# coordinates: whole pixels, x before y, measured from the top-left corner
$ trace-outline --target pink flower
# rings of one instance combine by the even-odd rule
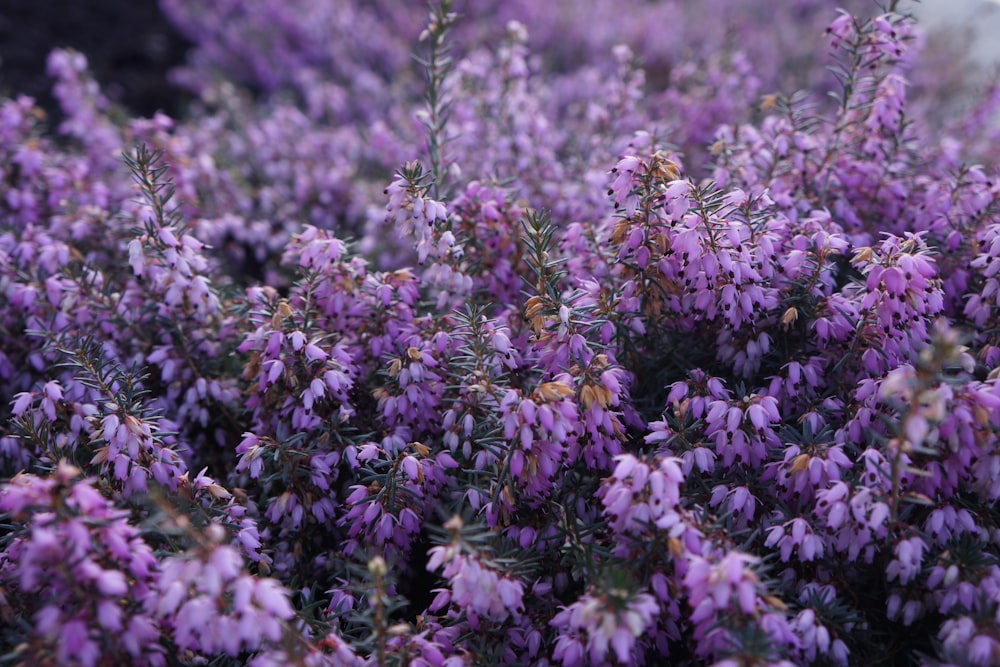
[[[440,546],[431,548],[427,567],[428,571],[434,571],[443,565],[442,575],[449,581],[450,591],[445,599],[470,613],[497,621],[502,621],[513,615],[516,619],[523,610],[523,586],[520,581],[503,575],[474,556],[456,553],[453,547]]]
[[[610,649],[621,664],[630,664],[637,639],[644,636],[652,626],[655,618],[659,613],[659,607],[654,598],[645,592],[628,596],[628,600],[620,601],[601,596],[584,595],[569,607],[565,607],[549,623],[560,631],[553,657],[567,666],[580,664],[585,649],[592,665],[605,663]]]

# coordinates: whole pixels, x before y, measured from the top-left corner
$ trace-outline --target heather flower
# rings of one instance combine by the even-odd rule
[[[353,553],[361,547],[370,549],[377,548],[380,553],[408,555],[412,543],[421,527],[434,483],[434,479],[441,474],[434,460],[429,459],[429,449],[421,443],[412,441],[406,449],[398,452],[386,451],[374,443],[366,443],[357,449],[356,458],[369,483],[351,486],[349,495],[343,501],[345,512],[337,523],[347,528],[346,534],[349,539],[343,546],[345,553]]]
[[[620,664],[631,664],[634,660],[633,654],[639,639],[650,630],[660,610],[654,598],[645,592],[625,596],[617,592],[601,596],[585,594],[571,605],[562,609],[549,623],[559,631],[552,657],[567,667],[577,665],[605,663],[611,653]]]
[[[717,455],[721,457],[723,465],[731,467],[737,459],[744,465],[756,466],[765,460],[767,447],[774,447],[778,439],[770,424],[780,421],[776,400],[769,396],[750,395],[738,401],[716,400],[709,404],[705,417],[706,423],[705,435],[714,441]]]
[[[387,367],[388,382],[375,393],[383,419],[387,425],[404,425],[420,432],[429,427],[428,418],[440,403],[442,388],[441,377],[436,370],[438,363],[432,341],[419,341],[410,339],[408,347],[402,348],[399,341],[385,352],[400,354],[388,360]]]
[[[1000,654],[1000,642],[997,638],[995,626],[986,632],[979,632],[976,622],[967,616],[947,620],[942,626],[939,636],[942,642],[945,656],[949,659],[957,662],[965,661],[969,664],[978,666],[991,664]]]
[[[95,165],[107,169],[114,169],[118,166],[116,160],[121,140],[118,131],[106,116],[108,102],[101,93],[96,82],[88,75],[86,58],[80,53],[70,50],[55,50],[48,56],[47,71],[56,81],[53,91],[67,117],[60,125],[59,131],[82,142],[95,159]]]
[[[439,262],[436,269],[432,266],[426,278],[431,284],[440,285],[456,295],[488,294],[499,303],[511,303],[517,300],[522,286],[519,271],[520,242],[518,238],[520,209],[504,190],[483,182],[471,181],[450,205],[454,214],[451,235],[443,234],[439,246],[439,254],[451,260],[447,263]],[[446,273],[451,278],[450,285],[444,279]]]
[[[62,124],[51,130],[30,98],[0,99],[0,462],[7,480],[0,489],[0,613],[15,660],[75,664],[241,661],[253,664],[638,664],[677,654],[717,665],[846,663],[874,654],[969,665],[995,662],[999,580],[990,507],[1000,495],[997,287],[996,85],[974,100],[964,92],[973,74],[906,18],[852,1],[838,14],[817,0],[762,13],[760,2],[648,3],[584,0],[575,7],[516,0],[491,8],[441,1],[420,35],[424,10],[384,1],[162,0],[164,11],[194,43],[188,65],[173,76],[198,96],[183,117],[137,119],[106,101],[79,54],[57,50],[49,59]],[[441,544],[431,523],[442,512],[470,518]],[[359,585],[354,559],[378,563],[375,586]],[[826,27],[832,51],[807,38]]]
[[[513,477],[523,488],[528,497],[543,497],[548,494],[555,483],[557,474],[563,471],[570,445],[576,442],[576,426],[577,408],[570,399],[574,393],[572,387],[563,380],[540,384],[534,391],[531,397],[522,398],[516,390],[507,390],[499,405],[499,416],[503,421],[504,435],[511,443],[507,464]]]
[[[504,621],[509,615],[518,613],[522,608],[522,591],[519,583],[501,576],[471,557],[457,556],[449,560],[442,573],[450,582],[450,589],[444,596],[439,595],[433,607],[450,602],[467,611],[494,620]],[[437,569],[443,556],[436,556],[433,549],[428,564],[428,569]],[[444,549],[444,547],[435,547],[434,549]]]
[[[897,543],[895,550],[896,558],[890,562],[887,571],[887,576],[890,581],[898,579],[901,584],[906,584],[919,573],[924,550],[926,549],[925,543],[918,536]]]
[[[977,291],[973,288],[968,295],[968,299],[964,304],[963,315],[981,331],[985,331],[994,328],[997,307],[1000,302],[1000,243],[1000,225],[993,224],[987,226],[981,231],[976,239],[981,249],[970,263],[970,267],[981,277],[981,288]],[[994,340],[983,350],[985,358],[991,361],[990,366],[995,367],[999,361],[996,344]]]
[[[620,535],[638,535],[654,528],[670,532],[682,520],[678,511],[681,496],[680,488],[684,478],[677,458],[662,457],[649,464],[640,461],[630,454],[615,456],[616,466],[613,473],[605,482],[598,494],[605,511],[613,520],[612,529]]]
[[[22,472],[0,488],[0,510],[19,523],[4,544],[0,580],[4,590],[3,605],[12,604],[35,622],[27,631],[23,660],[35,661],[53,653],[60,664],[98,665],[100,660],[113,659],[144,665],[165,665],[165,651],[159,643],[161,629],[158,618],[145,607],[155,594],[157,563],[152,549],[121,512],[69,463],[60,462],[52,475],[43,478]]]
[[[849,621],[839,628],[833,623],[828,610],[833,609],[836,602],[836,592],[832,587],[810,584],[805,587],[800,598],[805,603],[802,609],[789,621],[795,633],[801,640],[800,654],[807,660],[814,661],[822,656],[838,665],[848,665],[851,653],[846,642],[838,636],[838,631],[846,633],[854,628],[854,623]]]
[[[822,538],[814,534],[808,522],[802,518],[796,518],[779,525],[774,526],[769,529],[765,545],[769,547],[777,546],[782,561],[787,562],[791,557],[793,551],[797,551],[798,560],[805,562],[812,561],[823,556],[824,550],[824,544]]]
[[[825,490],[818,492],[815,513],[828,529],[832,537],[831,546],[837,552],[846,553],[847,558],[852,561],[861,558],[866,562],[871,562],[876,552],[876,540],[881,540],[886,534],[890,511],[889,505],[882,501],[867,487],[851,489],[843,482],[837,482]]]
[[[440,250],[434,240],[437,222],[446,222],[449,214],[444,204],[426,196],[428,187],[421,184],[424,176],[423,171],[418,163],[407,164],[386,189],[385,193],[390,198],[386,207],[387,218],[403,232],[415,237],[418,262],[423,265],[431,252]]]
[[[728,606],[734,599],[734,595],[741,611],[745,614],[753,613],[756,605],[756,589],[757,577],[746,567],[755,561],[752,556],[733,552],[725,556],[719,563],[714,564],[703,558],[694,558],[685,578],[685,584],[689,591],[689,602],[695,609]],[[697,618],[705,615],[696,613]]]
[[[772,645],[769,653],[779,653],[789,647],[797,646],[799,642],[781,611],[782,607],[774,608],[775,600],[767,596],[758,577],[751,567],[756,560],[753,556],[734,550],[720,557],[711,559],[696,555],[691,557],[682,583],[688,594],[688,602],[693,610],[690,618],[695,625],[694,638],[697,643],[696,652],[702,656],[719,656],[729,653],[738,654],[743,648],[737,634],[738,629],[745,626],[748,618],[760,617],[760,621],[753,624],[754,632],[759,632],[762,640]],[[719,616],[730,619],[723,625],[717,622]]]
[[[126,495],[146,491],[150,480],[168,487],[176,487],[184,470],[183,462],[173,450],[165,446],[158,434],[154,434],[155,422],[151,423],[130,412],[117,411],[107,414],[96,423],[92,438],[99,444],[90,463],[99,465],[102,472],[110,472],[112,476],[121,486]]]
[[[438,589],[437,596],[429,607],[432,612],[451,604],[467,613],[474,628],[479,617],[493,621],[504,621],[512,617],[516,621],[524,610],[524,587],[521,581],[500,571],[474,551],[469,551],[460,536],[461,522],[455,517],[445,527],[453,531],[454,538],[449,544],[432,547],[428,553],[427,570],[433,572],[443,567],[442,574],[448,581],[448,588]]]

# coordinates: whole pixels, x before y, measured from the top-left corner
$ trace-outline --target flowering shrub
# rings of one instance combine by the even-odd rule
[[[64,120],[50,128],[30,98],[0,99],[0,661],[23,665],[604,665],[997,664],[1000,660],[1000,182],[996,169],[996,94],[948,81],[970,110],[957,121],[931,102],[946,83],[935,78],[921,28],[897,5],[881,10],[857,1],[837,13],[814,1],[673,3],[574,2],[434,3],[429,14],[406,3],[162,0],[163,9],[196,44],[177,80],[197,91],[198,101],[184,118],[133,118],[104,99],[80,54],[56,50],[48,61]]]

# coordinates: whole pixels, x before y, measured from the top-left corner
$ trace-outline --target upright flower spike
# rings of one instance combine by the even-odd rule
[[[684,578],[684,585],[688,592],[690,605],[694,608],[690,619],[696,624],[694,635],[698,655],[716,660],[730,655],[734,661],[748,659],[763,652],[771,660],[798,647],[799,642],[785,618],[783,602],[764,593],[757,576],[750,566],[755,563],[754,557],[736,550],[726,554],[708,558],[693,555]],[[724,624],[717,621],[722,618],[728,619]]]
[[[144,216],[139,222],[143,233],[128,243],[129,262],[136,276],[151,282],[151,288],[160,300],[159,316],[165,318],[192,319],[200,324],[220,314],[221,303],[217,293],[205,276],[209,269],[208,260],[204,253],[204,244],[189,231],[182,229],[177,211],[169,208],[174,193],[172,183],[163,177],[168,166],[161,162],[161,156],[142,146],[133,155],[126,156],[126,163],[132,172],[136,185],[145,199],[139,214]]]
[[[427,131],[427,152],[431,167],[430,175],[432,179],[431,191],[435,199],[447,190],[446,181],[450,165],[444,153],[445,146],[449,139],[448,124],[452,99],[450,92],[452,65],[448,35],[459,16],[452,10],[452,0],[440,0],[432,4],[428,21],[418,40],[428,42],[428,54],[426,59],[417,59],[426,69],[425,108],[420,118]]]
[[[421,186],[422,171],[417,163],[412,163],[404,168],[386,190],[390,198],[387,207],[387,216],[391,217],[404,232],[408,231],[416,237],[419,264],[424,263],[432,249],[431,241],[436,223],[447,219],[447,211],[443,204],[425,197],[426,188]]]

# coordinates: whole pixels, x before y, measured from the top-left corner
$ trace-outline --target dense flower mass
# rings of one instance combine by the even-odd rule
[[[998,84],[945,66],[953,58],[912,19],[905,3],[819,2],[434,1],[430,6],[385,0],[160,0],[163,12],[193,41],[187,65],[173,74],[197,99],[183,117],[136,118],[104,97],[81,54],[57,49],[47,63],[61,115],[51,124],[30,97],[0,98],[0,661],[21,665],[516,666],[1000,664],[1000,126]]]

